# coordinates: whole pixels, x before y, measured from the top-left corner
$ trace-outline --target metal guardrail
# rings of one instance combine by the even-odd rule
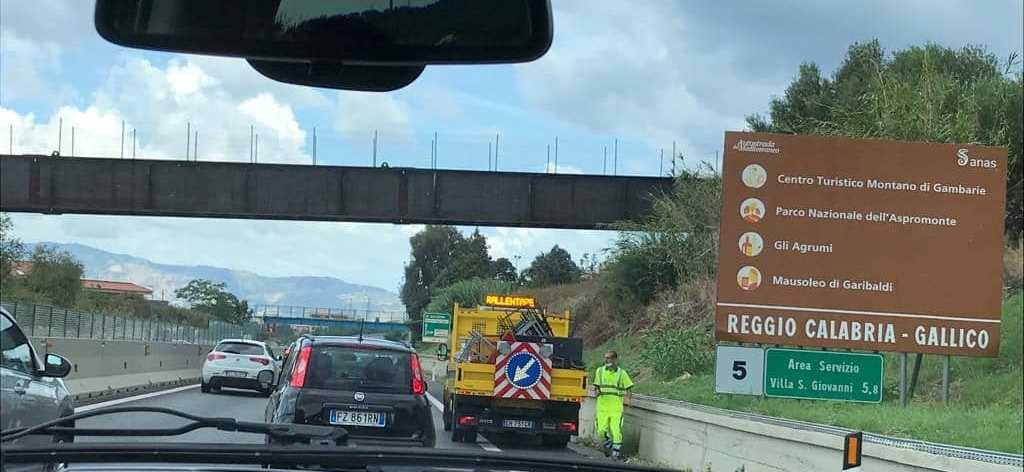
[[[990,463],[1020,467],[1024,466],[1024,455],[942,444],[918,440],[897,438],[871,433],[863,432],[864,442],[919,451],[944,456]],[[678,406],[701,411],[706,413],[727,416],[734,418],[756,421],[767,424],[835,435],[844,436],[855,431],[850,429],[795,420],[779,418],[752,413],[730,410],[678,400],[674,400],[638,394],[634,398],[655,403]]]
[[[244,337],[243,327],[220,322],[211,322],[209,328],[200,328],[193,326],[150,320],[128,318],[109,315],[78,312],[55,306],[26,303],[5,303],[0,303],[17,321],[22,330],[29,336],[110,340],[123,340],[169,342],[183,342],[197,344],[213,343],[225,338],[237,338]]]

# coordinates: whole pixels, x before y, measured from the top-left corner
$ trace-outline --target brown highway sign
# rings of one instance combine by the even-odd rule
[[[716,339],[723,341],[976,356],[998,355],[1002,285],[1001,277],[1007,150],[997,147],[754,133],[726,132],[721,216]]]

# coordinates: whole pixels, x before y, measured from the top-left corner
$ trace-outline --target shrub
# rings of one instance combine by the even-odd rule
[[[648,330],[643,333],[643,340],[640,357],[646,366],[650,367],[657,376],[666,379],[678,377],[684,373],[697,374],[705,373],[711,371],[713,350],[709,326],[705,325],[688,328],[672,330]]]

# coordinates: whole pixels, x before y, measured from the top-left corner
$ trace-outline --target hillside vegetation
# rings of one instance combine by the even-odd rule
[[[685,170],[677,178],[672,193],[658,198],[650,218],[636,225],[622,226],[617,241],[599,270],[585,281],[535,291],[543,304],[562,310],[570,309],[575,316],[574,334],[586,339],[590,366],[596,366],[604,350],[617,350],[638,383],[637,392],[728,408],[837,425],[897,436],[1022,453],[1022,351],[1021,152],[1024,85],[1015,56],[1003,63],[979,48],[950,49],[930,44],[887,53],[874,41],[851,46],[837,70],[828,78],[813,64],[804,64],[783,95],[772,100],[769,116],[752,115],[747,122],[752,130],[759,131],[939,142],[969,142],[1005,146],[1009,149],[1003,276],[1005,293],[1000,357],[996,358],[952,358],[951,404],[940,403],[941,357],[925,355],[914,399],[906,409],[892,403],[898,398],[897,355],[887,355],[885,402],[881,405],[757,398],[713,394],[713,314],[718,247],[718,224],[721,180],[710,166]]]

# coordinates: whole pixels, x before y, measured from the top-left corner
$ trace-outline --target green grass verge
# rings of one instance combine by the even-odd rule
[[[951,400],[948,406],[941,403],[941,383],[942,357],[924,355],[915,395],[907,408],[898,405],[898,355],[886,354],[885,401],[879,405],[807,400],[774,399],[737,395],[714,394],[712,373],[690,376],[683,373],[675,379],[657,379],[636,354],[644,339],[618,338],[585,352],[585,359],[590,370],[601,364],[601,355],[608,350],[617,350],[623,365],[636,381],[635,392],[729,409],[827,424],[893,436],[1014,453],[1024,453],[1024,388],[1022,384],[1022,333],[1024,298],[1020,292],[1004,302],[1002,317],[1002,338],[999,358],[951,358]]]

